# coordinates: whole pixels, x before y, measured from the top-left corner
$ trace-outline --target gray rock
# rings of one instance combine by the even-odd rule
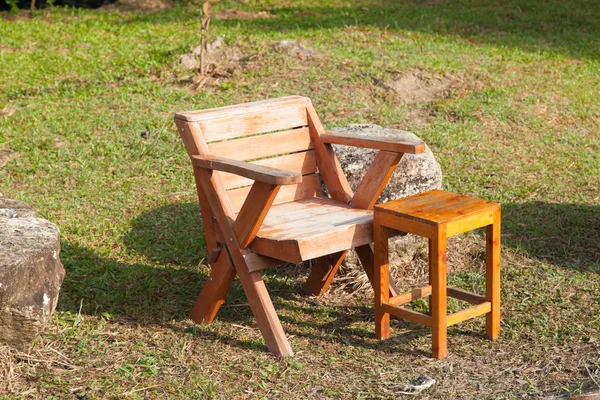
[[[184,54],[181,58],[180,63],[183,67],[189,70],[193,70],[198,68],[200,63],[199,61],[194,55],[190,54]]]
[[[24,203],[0,196],[0,344],[6,344],[21,350],[27,350],[48,323],[57,305],[60,287],[66,274],[59,258],[60,246],[58,227],[46,220],[39,217]],[[5,215],[5,210],[14,210],[15,215],[12,219]]]
[[[442,188],[442,170],[428,146],[426,151],[418,155],[405,154],[379,198],[378,203],[386,202],[405,197],[430,190]],[[335,145],[334,150],[353,190],[357,188],[376,155],[377,150]],[[390,268],[406,263],[413,259],[418,249],[424,243],[421,237],[410,235],[399,236],[390,240],[389,250]],[[412,140],[421,140],[411,132],[383,128],[377,125],[367,124],[355,124],[344,127],[331,129],[332,132],[340,132],[358,134],[365,136],[391,137]],[[343,263],[343,270],[360,268],[358,262],[358,258],[354,252],[350,252]]]
[[[278,52],[301,58],[305,58],[312,57],[317,55],[317,51],[309,48],[298,42],[290,40],[283,40],[276,43],[271,46],[271,50]]]
[[[219,51],[223,49],[225,44],[224,39],[220,37],[216,37],[212,42],[208,42],[206,45],[206,52],[210,53]],[[201,45],[196,47],[192,50],[192,55],[197,56],[199,56],[202,52],[202,47]]]

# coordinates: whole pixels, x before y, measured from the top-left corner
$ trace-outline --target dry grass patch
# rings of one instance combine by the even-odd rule
[[[228,20],[232,19],[239,20],[246,20],[261,19],[274,18],[274,16],[267,11],[258,11],[256,12],[237,9],[228,9],[221,12],[216,13],[214,16],[215,19]]]

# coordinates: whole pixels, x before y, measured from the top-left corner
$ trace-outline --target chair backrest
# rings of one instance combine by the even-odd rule
[[[303,180],[300,184],[282,186],[273,204],[286,202],[322,194],[314,151],[308,124],[307,107],[313,107],[309,98],[298,96],[289,96],[280,98],[212,109],[177,113],[175,119],[189,155],[213,155],[251,162],[266,166],[303,173]],[[253,181],[233,174],[218,172],[234,211],[239,211],[249,192]]]

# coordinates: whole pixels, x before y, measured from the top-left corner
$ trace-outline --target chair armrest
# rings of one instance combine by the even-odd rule
[[[425,143],[417,140],[411,141],[385,137],[378,137],[355,135],[357,134],[339,133],[328,132],[320,135],[322,142],[332,144],[343,145],[383,150],[392,152],[414,154],[419,154],[425,152]]]
[[[247,162],[209,155],[195,155],[191,157],[193,165],[197,167],[231,173],[238,175],[257,181],[274,185],[285,185],[296,184],[302,182],[302,175],[299,173],[259,165]]]

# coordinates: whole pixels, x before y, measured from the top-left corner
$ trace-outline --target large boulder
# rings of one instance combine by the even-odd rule
[[[58,227],[46,220],[39,217],[24,203],[0,196],[0,344],[6,344],[21,350],[27,350],[47,324],[57,304],[60,288],[65,275],[65,271],[59,259],[60,245]]]
[[[417,155],[405,154],[396,169],[379,199],[378,203],[386,202],[405,197],[430,190],[442,188],[442,171],[431,150],[427,147],[425,152]],[[334,150],[353,190],[357,188],[362,179],[372,162],[378,150],[334,145]],[[394,276],[394,269],[411,261],[423,242],[423,238],[410,234],[390,239],[389,250],[390,268]],[[377,125],[367,124],[357,124],[331,129],[332,132],[339,132],[357,134],[368,136],[391,137],[410,140],[421,140],[414,134],[403,130],[387,129]],[[356,252],[351,251],[347,256],[342,266],[342,273],[356,275],[355,289],[369,286],[367,278],[362,273]]]

